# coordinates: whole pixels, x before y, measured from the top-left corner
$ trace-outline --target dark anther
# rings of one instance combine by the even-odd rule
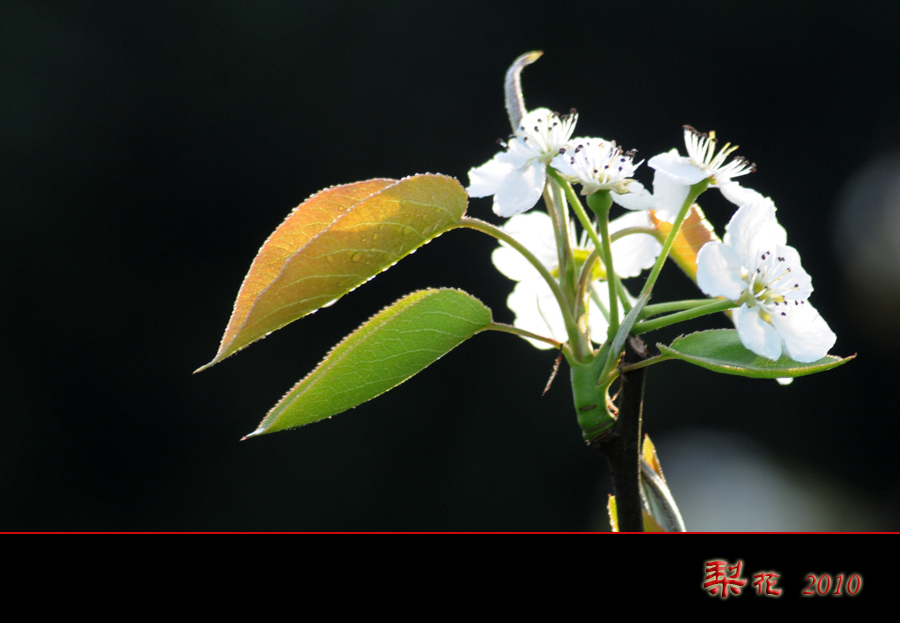
[[[735,157],[735,161],[745,166],[749,167],[749,172],[756,172],[756,164],[751,162],[742,156]]]

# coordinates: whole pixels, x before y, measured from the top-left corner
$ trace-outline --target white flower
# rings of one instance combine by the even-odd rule
[[[546,179],[546,167],[566,144],[571,136],[577,119],[577,112],[561,116],[545,108],[540,108],[530,112],[522,119],[520,127],[509,140],[506,151],[502,151],[485,164],[469,171],[470,184],[467,190],[470,197],[494,196],[493,209],[496,214],[503,217],[509,217],[530,210],[541,197]]]
[[[492,261],[499,271],[509,278],[518,282],[507,301],[508,306],[515,314],[514,326],[562,342],[568,341],[564,320],[559,305],[550,288],[537,271],[521,254],[506,245],[502,245],[492,253]],[[554,275],[558,275],[558,256],[551,219],[545,212],[534,212],[513,217],[504,225],[504,229],[533,253]],[[636,234],[623,237],[612,244],[616,273],[623,277],[637,276],[644,269],[652,266],[661,249],[659,242],[652,236],[645,234]],[[589,326],[592,340],[598,343],[605,341],[608,323],[601,309],[592,299],[589,305]],[[634,212],[610,222],[610,233],[631,227],[651,227],[647,212]],[[592,288],[608,310],[608,287],[598,279],[593,282]],[[584,237],[573,250],[576,260],[585,261],[590,252],[589,244]],[[551,344],[529,339],[534,346],[541,349],[551,348]],[[575,239],[573,227],[571,223],[570,239]],[[594,267],[598,274],[603,275],[603,271]]]
[[[743,206],[735,213],[726,229],[724,242],[709,242],[699,251],[698,259],[697,283],[702,291],[713,297],[723,297],[742,304],[733,311],[733,320],[742,343],[751,351],[770,360],[776,360],[784,353],[795,361],[809,363],[825,357],[837,338],[818,313],[807,300],[812,291],[811,278],[802,268],[798,252],[786,244],[786,232],[777,222],[773,203],[766,201]]]
[[[642,162],[633,163],[633,152],[623,152],[615,143],[599,138],[576,138],[559,150],[559,154],[550,163],[566,180],[583,185],[581,195],[589,195],[602,190],[612,191],[612,200],[629,209],[642,210],[654,207],[652,199],[642,185],[631,179],[635,171]]]
[[[751,198],[761,197],[757,192],[742,188],[732,178],[751,173],[756,167],[740,156],[726,162],[726,160],[738,147],[725,144],[717,153],[716,148],[717,141],[714,131],[703,135],[690,126],[684,126],[684,135],[688,157],[679,156],[677,149],[652,157],[647,164],[656,171],[654,178],[654,195],[656,202],[656,208],[668,212],[677,213],[686,199],[691,186],[709,177],[710,186],[718,187],[726,198],[738,205],[747,204]]]

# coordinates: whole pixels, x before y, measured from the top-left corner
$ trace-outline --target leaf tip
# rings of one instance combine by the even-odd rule
[[[221,360],[218,353],[214,359],[198,368],[194,370],[192,374],[196,374],[213,366]]]
[[[266,427],[259,427],[259,428],[241,438],[240,441],[244,441],[252,437],[260,436],[266,432]]]

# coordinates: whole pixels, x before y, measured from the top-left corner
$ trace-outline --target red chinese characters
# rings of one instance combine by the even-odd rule
[[[728,565],[726,561],[718,560],[706,561],[706,570],[707,574],[702,585],[702,587],[708,591],[711,596],[718,596],[725,599],[730,595],[739,596],[743,587],[746,583],[746,580],[740,577],[741,568],[743,561],[738,560],[736,565]]]

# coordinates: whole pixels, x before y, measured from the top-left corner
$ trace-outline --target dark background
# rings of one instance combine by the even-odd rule
[[[744,183],[771,197],[817,288],[812,300],[839,337],[833,353],[859,357],[842,368],[783,387],[672,363],[650,369],[645,420],[682,511],[704,529],[897,530],[898,526],[896,442],[900,428],[895,405],[898,287],[890,255],[900,227],[872,205],[893,205],[891,157],[900,146],[897,93],[900,4],[884,1],[826,10],[820,2],[595,2],[589,5],[545,2],[130,2],[98,3],[0,2],[0,275],[3,285],[0,343],[0,530],[581,530],[602,528],[608,486],[605,463],[581,443],[563,368],[554,388],[540,397],[556,356],[505,334],[480,334],[409,382],[373,402],[320,424],[240,443],[273,404],[348,332],[401,295],[422,287],[460,287],[482,299],[501,321],[512,321],[504,302],[513,285],[490,265],[491,239],[471,231],[452,231],[338,302],[195,377],[190,373],[214,355],[243,276],[261,243],[293,207],[322,187],[364,179],[438,171],[461,179],[497,152],[496,139],[509,133],[502,97],[502,75],[516,55],[540,48],[546,55],[522,75],[528,105],[580,111],[576,135],[612,138],[646,158],[682,144],[682,124],[715,131],[759,167]],[[774,523],[702,523],[701,518],[729,511],[751,485],[783,512]],[[698,294],[676,269],[667,269],[658,300]],[[734,209],[712,193],[701,201],[720,232]],[[488,198],[471,202],[469,214],[495,222]],[[803,518],[792,513],[799,494],[815,501]],[[794,489],[767,492],[774,479],[790,481]],[[751,518],[765,510],[756,502],[737,515]],[[736,461],[745,452],[768,467]]]

